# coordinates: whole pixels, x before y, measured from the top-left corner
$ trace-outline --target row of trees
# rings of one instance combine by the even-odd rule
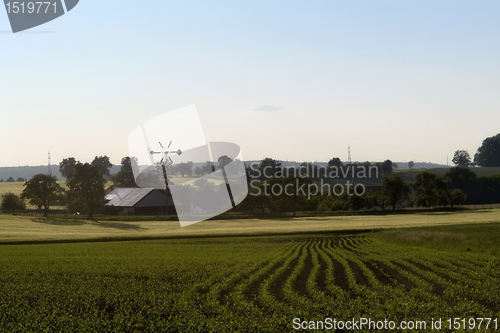
[[[453,206],[463,204],[495,203],[500,202],[500,175],[491,176],[478,178],[474,172],[468,167],[456,167],[450,169],[442,176],[426,171],[416,175],[413,183],[409,183],[400,176],[385,171],[381,187],[370,190],[361,195],[343,193],[342,195],[318,195],[308,198],[299,192],[292,195],[275,194],[264,190],[276,184],[282,187],[288,186],[298,186],[303,183],[320,185],[318,181],[313,177],[299,179],[293,176],[267,178],[263,177],[257,178],[258,186],[250,186],[256,195],[250,195],[236,208],[242,211],[254,211],[263,212],[268,211],[285,212],[308,211],[321,210],[319,211],[370,209],[376,207],[384,209],[388,207],[395,209],[399,207],[422,207]],[[264,168],[268,168],[268,174],[277,174],[282,167],[280,162],[266,157],[256,168],[247,168],[247,178],[249,182],[256,181],[256,174],[263,173]],[[341,161],[337,158],[331,160],[330,167],[338,166]]]
[[[26,210],[26,201],[43,212],[44,216],[48,216],[50,206],[57,202],[65,203],[70,212],[82,212],[86,213],[88,219],[93,219],[94,214],[103,210],[105,202],[104,197],[106,180],[105,176],[109,176],[109,169],[111,166],[107,157],[97,157],[92,163],[81,163],[73,158],[65,159],[60,163],[60,171],[67,179],[66,183],[67,189],[63,189],[54,176],[42,174],[37,174],[24,184],[24,188],[20,196],[11,193],[7,193],[2,196],[0,207],[1,211],[9,211],[14,212]]]
[[[24,178],[20,177],[19,177],[16,179],[12,178],[14,177],[10,177],[4,182],[24,182],[25,180]],[[0,183],[5,181],[4,180],[3,177],[1,180],[0,178]]]
[[[240,210],[281,211],[353,209],[372,208],[377,206],[383,208],[390,206],[394,209],[400,206],[419,206],[428,207],[449,205],[500,202],[500,175],[496,175],[478,178],[467,166],[472,165],[487,167],[500,166],[500,134],[485,139],[472,160],[467,151],[459,150],[454,153],[453,162],[457,167],[449,169],[442,177],[428,171],[417,174],[413,183],[409,184],[401,177],[391,172],[398,166],[390,160],[374,164],[369,162],[345,164],[337,157],[328,161],[328,168],[371,166],[375,165],[384,176],[382,188],[378,191],[368,191],[363,196],[343,194],[339,196],[325,195],[316,196],[309,200],[299,193],[292,196],[249,196],[236,208]],[[4,211],[20,211],[26,208],[26,201],[40,209],[47,216],[51,204],[58,201],[64,202],[71,212],[81,211],[86,213],[88,218],[92,219],[94,214],[101,211],[104,206],[104,188],[107,181],[111,179],[116,187],[136,187],[133,171],[138,161],[125,156],[121,161],[121,170],[112,177],[110,171],[112,165],[108,156],[96,156],[92,163],[82,163],[71,157],[63,160],[60,164],[59,169],[62,175],[67,178],[67,191],[57,183],[55,177],[39,174],[25,183],[25,188],[20,196],[11,193],[3,194],[0,208]],[[301,165],[311,171],[311,177],[272,177],[259,185],[278,184],[285,186],[293,182],[298,184],[310,184],[322,176],[317,166],[306,163]],[[203,175],[212,172],[214,167],[211,162],[195,167],[192,162],[178,164],[168,171],[182,176]],[[266,157],[257,167],[262,174],[266,167],[271,175],[283,168],[280,162]],[[256,169],[247,167],[247,178],[249,182],[255,178]],[[230,158],[219,160],[218,166],[228,163]],[[410,162],[408,167],[412,168],[414,164]],[[14,181],[11,176],[7,181]]]
[[[467,150],[459,150],[455,151],[452,161],[456,166],[470,166],[493,167],[500,167],[500,133],[494,136],[489,137],[482,141],[482,145],[478,148],[477,152],[474,156],[474,161],[471,157]]]

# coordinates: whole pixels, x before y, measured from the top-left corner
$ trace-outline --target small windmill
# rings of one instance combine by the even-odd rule
[[[158,142],[161,148],[161,152],[156,152],[152,150],[150,150],[150,152],[152,164],[156,164],[154,162],[153,155],[157,154],[161,154],[162,158],[161,157],[160,163],[162,167],[165,185],[166,204],[165,209],[166,209],[166,213],[168,213],[168,196],[170,193],[169,186],[168,188],[167,174],[166,170],[167,170],[166,164],[167,162],[169,166],[175,164],[172,160],[169,155],[174,154],[176,154],[180,156],[182,153],[181,148],[176,151],[170,151],[168,150],[173,142],[171,140],[168,146],[167,145],[167,150],[165,150],[161,142]]]

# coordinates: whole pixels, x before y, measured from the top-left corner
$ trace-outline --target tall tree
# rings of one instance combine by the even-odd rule
[[[416,205],[421,205],[425,207],[430,207],[435,206],[441,203],[443,194],[440,190],[440,177],[436,174],[428,171],[424,171],[415,175],[415,182],[412,184],[415,189]]]
[[[465,167],[455,167],[449,169],[443,176],[449,181],[452,188],[459,188],[463,190],[467,193],[467,189],[473,187],[473,183],[476,181],[477,177],[475,173],[469,168]]]
[[[137,158],[131,158],[127,156],[127,157],[122,158],[121,163],[121,170],[116,174],[112,178],[113,186],[118,187],[137,187],[134,176],[133,171],[133,164],[137,165]]]
[[[121,158],[121,171],[133,171],[133,167],[134,168],[138,166],[138,162],[137,157],[133,157],[131,158],[128,156]]]
[[[47,217],[48,215],[49,207],[52,202],[61,198],[63,194],[63,190],[61,186],[57,183],[56,178],[52,176],[41,174],[37,174],[24,184],[24,188],[21,194],[21,198],[27,200],[32,205],[36,206],[41,210],[43,206],[44,216]]]
[[[409,166],[410,170],[412,170],[415,164],[414,161],[409,161],[408,164],[408,168]]]
[[[97,166],[86,163],[84,164],[78,162],[75,166],[74,172],[70,175],[66,183],[68,187],[67,196],[69,207],[72,210],[82,211],[86,213],[89,220],[92,220],[94,214],[100,212],[104,207],[104,192],[105,192],[104,188],[106,181],[101,174],[101,170]]]
[[[409,196],[411,190],[410,187],[402,177],[398,175],[390,177],[386,175],[383,179],[383,184],[384,188],[383,190],[386,194],[390,200],[392,206],[392,210],[395,210],[396,206]]]
[[[73,173],[76,163],[77,163],[74,157],[69,157],[71,158],[66,158],[61,161],[59,165],[59,170],[62,176],[66,178],[67,178]]]
[[[264,179],[268,179],[274,177],[277,172],[281,170],[282,165],[280,161],[272,159],[273,158],[264,158],[259,165],[259,168],[262,173],[262,178]]]
[[[92,162],[90,163],[94,166],[98,167],[100,173],[103,178],[107,179],[111,179],[110,170],[113,165],[110,161],[108,156],[104,155],[105,156],[96,156]]]
[[[471,158],[467,150],[456,150],[453,157],[452,161],[455,165],[456,166],[463,167],[465,166],[466,167],[470,165],[471,163]]]
[[[500,166],[500,133],[494,136],[486,138],[482,143],[481,147],[479,147],[477,152],[474,157],[474,162],[478,165],[484,167],[496,167]]]
[[[392,172],[394,167],[394,163],[390,160],[385,160],[385,161],[381,163],[380,167],[382,172],[382,174],[388,175],[392,174]]]

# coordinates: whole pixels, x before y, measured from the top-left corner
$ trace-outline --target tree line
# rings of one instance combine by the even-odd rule
[[[340,195],[316,195],[309,199],[299,192],[291,196],[265,195],[249,195],[235,210],[254,212],[278,211],[283,212],[352,210],[380,208],[385,209],[390,208],[394,210],[401,207],[421,207],[454,206],[462,204],[483,204],[500,202],[500,174],[490,176],[478,177],[468,166],[500,167],[500,134],[485,139],[472,160],[467,151],[457,149],[452,160],[456,166],[450,169],[442,176],[426,171],[417,174],[411,184],[392,171],[398,166],[390,160],[378,163],[369,162],[345,164],[337,157],[330,159],[327,168],[321,168],[309,163],[304,163],[300,166],[311,172],[309,177],[298,175],[282,177],[265,177],[264,170],[270,170],[271,176],[281,169],[281,162],[267,157],[255,168],[248,166],[246,170],[248,183],[256,179],[260,182],[256,188],[277,184],[284,186],[294,183],[298,185],[310,184],[325,176],[329,169],[350,166],[376,166],[383,176],[381,187],[359,195],[344,193]],[[112,165],[108,156],[97,156],[91,163],[83,163],[72,157],[63,159],[59,165],[60,172],[66,179],[67,189],[63,189],[53,176],[41,174],[36,175],[26,182],[20,197],[10,192],[2,195],[0,210],[14,212],[26,210],[26,201],[48,215],[50,206],[57,202],[65,204],[70,212],[82,212],[87,214],[87,218],[92,219],[94,214],[102,212],[105,204],[104,196],[106,182],[111,181],[115,187],[136,187],[133,170],[137,165],[137,160],[129,157],[122,158],[120,171],[111,177],[110,170]],[[213,172],[213,166],[210,162],[195,167],[192,162],[180,163],[172,168],[171,172],[183,176],[200,176]],[[219,165],[223,165],[229,161],[219,160]],[[256,170],[260,171],[260,178],[255,176]]]

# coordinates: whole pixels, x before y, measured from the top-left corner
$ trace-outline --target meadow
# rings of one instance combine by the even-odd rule
[[[37,235],[44,229],[53,231],[52,241],[65,241],[71,231],[88,242],[0,245],[0,332],[79,332],[83,331],[110,332],[293,332],[295,317],[310,327],[326,319],[349,320],[365,317],[377,321],[390,320],[399,325],[401,320],[425,320],[427,327],[413,331],[431,332],[431,319],[442,318],[444,332],[449,318],[465,318],[464,325],[477,331],[490,331],[496,322],[490,322],[489,330],[477,329],[478,321],[469,318],[498,318],[500,314],[500,260],[498,246],[500,239],[500,218],[498,209],[485,211],[373,216],[349,216],[309,219],[207,221],[185,228],[175,227],[176,222],[112,222],[58,221],[50,218],[45,221],[32,221],[33,217],[0,215],[1,237],[6,242],[8,229],[18,225],[17,242],[23,237],[32,242],[51,241],[47,235]],[[162,237],[166,239],[104,242],[90,241],[125,238],[125,232],[130,237]],[[145,229],[126,229],[128,223]],[[117,224],[113,226],[98,226],[99,223]],[[92,231],[101,233],[98,237],[90,235]],[[40,230],[30,230],[36,224]],[[361,329],[355,331],[366,332],[373,330]]]
[[[139,218],[132,220],[117,216],[97,216],[95,221],[91,221],[75,216],[54,215],[44,218],[39,215],[12,215],[0,214],[0,244],[16,242],[92,241],[158,239],[166,238],[246,236],[319,233],[323,232],[353,230],[373,230],[393,228],[404,228],[420,226],[431,226],[448,225],[455,229],[455,225],[474,223],[488,223],[500,221],[500,209],[483,209],[481,210],[435,211],[423,211],[413,210],[398,213],[382,212],[371,214],[359,214],[332,216],[307,216],[299,217],[228,219],[206,221],[182,228],[177,221],[166,221],[149,217],[145,221]]]

